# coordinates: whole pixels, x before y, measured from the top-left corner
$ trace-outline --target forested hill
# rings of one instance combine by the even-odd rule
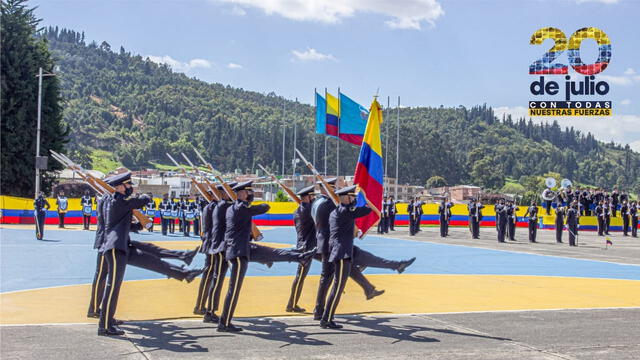
[[[317,166],[322,169],[323,138],[314,134],[313,107],[286,100],[272,93],[264,94],[201,81],[172,71],[167,65],[160,65],[125,51],[122,47],[115,51],[106,42],[86,44],[83,34],[65,29],[49,28],[40,34],[47,39],[58,64],[65,102],[64,118],[72,129],[69,147],[74,157],[81,158],[85,165],[103,163],[105,154],[132,169],[170,163],[164,153],[191,152],[191,145],[198,147],[218,169],[226,171],[254,169],[257,163],[279,169],[282,157],[282,140],[283,124],[286,119],[286,172],[291,173],[293,122],[298,121],[297,146],[311,158],[313,153],[313,137],[317,140]],[[607,187],[617,184],[640,189],[640,155],[617,145],[597,142],[592,135],[569,129],[562,129],[557,124],[540,126],[524,120],[496,119],[490,106],[477,106],[472,108],[403,108],[400,112],[400,183],[424,184],[430,176],[443,176],[449,184],[472,183],[492,188],[500,188],[507,177],[518,179],[523,176],[543,174],[552,171],[578,182]],[[390,175],[395,174],[395,110],[384,124],[391,136],[385,155],[390,159],[388,167]],[[354,170],[358,149],[343,142],[341,146],[341,174],[346,175]],[[332,173],[335,168],[335,140],[330,140],[328,166]],[[370,99],[361,99],[366,107]],[[283,103],[286,109],[283,121]]]

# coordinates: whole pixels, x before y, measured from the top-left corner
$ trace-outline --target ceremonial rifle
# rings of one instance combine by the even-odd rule
[[[295,192],[281,182],[279,180],[276,176],[265,169],[262,165],[258,164],[259,167],[268,175],[279,185],[282,187],[282,188],[288,195],[292,200],[299,204],[301,203],[301,199],[295,194]]]
[[[192,147],[194,151],[200,159],[211,171],[214,175],[216,179],[220,182],[223,188],[227,194],[233,201],[237,201],[237,195],[233,190],[219,175],[215,175],[215,170],[212,165],[203,158],[203,157],[195,147]],[[251,235],[255,241],[259,241],[263,239],[263,235],[254,223],[252,221],[251,226]]]
[[[200,173],[199,169],[196,167],[184,153],[180,153],[183,157],[189,164],[196,173],[196,175],[202,177],[207,186],[214,196],[216,201],[220,201],[222,199],[222,195],[215,185],[211,183],[205,175]]]
[[[320,181],[322,186],[337,207],[340,203],[339,198],[335,193],[333,189],[326,181],[323,177],[316,169],[302,154],[296,147],[295,150],[305,164],[311,171],[318,181]]]
[[[109,193],[111,194],[115,193],[115,189],[103,180],[93,176],[80,166],[72,161],[67,157],[52,150],[50,150],[54,158],[62,164],[76,173],[95,190],[103,194]],[[153,226],[152,220],[141,212],[139,209],[133,209],[133,215],[136,219],[144,228],[149,229]]]
[[[213,196],[207,192],[203,185],[196,180],[195,177],[188,173],[184,167],[177,163],[177,162],[170,154],[166,153],[166,154],[175,165],[176,166],[180,169],[183,174],[189,177],[191,181],[202,196],[210,202],[213,200]]]

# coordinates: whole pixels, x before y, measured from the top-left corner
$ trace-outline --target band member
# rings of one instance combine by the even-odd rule
[[[527,210],[524,216],[529,217],[528,221],[529,241],[535,244],[536,240],[538,221],[538,208],[535,201],[532,201],[530,206]]]
[[[179,231],[183,233],[184,236],[189,236],[189,230],[185,229],[187,225],[187,221],[185,221],[188,205],[188,200],[185,195],[181,195],[178,207],[179,212],[178,216],[179,226]]]
[[[153,198],[153,194],[151,193],[146,194],[149,196],[150,200],[146,205],[145,203],[144,211],[147,216],[151,219],[151,225],[148,231],[153,233],[153,229],[154,219],[156,215],[156,204]],[[165,232],[166,234],[166,229]]]
[[[83,226],[84,230],[89,230],[91,220],[91,216],[93,211],[93,202],[89,191],[87,189],[81,199],[81,203],[83,216]]]
[[[482,219],[482,210],[484,207],[479,200],[471,199],[469,206],[469,214],[472,236],[473,239],[479,239],[480,222]]]
[[[421,228],[421,222],[422,216],[424,212],[422,207],[424,203],[421,201],[419,197],[416,197],[415,200],[414,204],[416,208],[416,215],[415,222],[416,220],[415,229],[416,233],[421,231],[420,226]]]
[[[630,213],[631,223],[632,229],[631,228],[632,235],[630,236],[638,238],[638,234],[637,236],[638,228],[638,220],[639,206],[637,201],[633,201],[630,206]]]
[[[496,217],[498,242],[502,243],[505,242],[506,229],[507,223],[507,209],[503,199],[500,199],[496,205],[495,208]]]
[[[609,233],[611,217],[612,213],[612,206],[611,199],[607,200],[609,201],[605,201],[603,206],[604,212],[604,219],[605,223],[604,232],[606,235],[610,235]]]
[[[545,202],[546,216],[551,215],[551,213],[552,201],[554,200],[550,199],[552,200],[545,200]]]
[[[620,211],[622,217],[623,223],[623,236],[628,236],[628,231],[630,223],[630,215],[629,206],[627,203],[626,199],[622,201],[622,203]]]
[[[58,227],[60,228],[64,228],[64,222],[65,216],[68,210],[68,198],[64,196],[64,191],[60,190],[56,200],[57,209],[58,213],[59,221]]]
[[[44,192],[40,192],[37,197],[34,201],[34,210],[36,230],[36,240],[42,240],[43,238],[45,222],[46,215],[46,211],[50,209],[50,205],[44,196]]]
[[[559,201],[555,204],[557,205],[555,211],[556,215],[555,222],[556,238],[556,242],[558,243],[562,243],[562,235],[563,231],[566,212],[566,210]]]
[[[616,217],[617,212],[617,208],[620,202],[619,199],[618,188],[616,187],[614,187],[614,189],[611,195],[611,213],[612,217]]]
[[[251,219],[254,216],[266,213],[270,209],[269,204],[251,205],[254,197],[251,180],[237,185],[233,188],[237,195],[237,201],[227,209],[226,216],[226,230],[224,239],[226,244],[226,260],[230,263],[231,273],[229,288],[225,300],[224,306],[218,326],[218,332],[235,332],[242,331],[242,329],[234,326],[231,322],[237,303],[250,256]]]
[[[440,226],[440,237],[444,237],[448,236],[448,228],[449,222],[451,215],[451,210],[452,204],[446,201],[446,199],[442,199],[438,209]]]
[[[180,218],[180,205],[179,201],[174,198],[176,197],[172,197],[171,200],[170,220],[169,225],[169,233],[172,234],[175,232],[175,228],[176,220]]]
[[[309,251],[316,248],[317,245],[315,225],[311,213],[311,206],[314,199],[314,185],[301,189],[297,194],[300,198],[301,202],[294,214],[294,221],[297,237],[297,243],[296,248],[301,251]],[[289,299],[286,309],[287,312],[305,312],[305,309],[298,306],[298,302],[304,285],[304,282],[311,266],[311,260],[307,263],[299,263],[296,275],[293,282]]]
[[[171,207],[171,202],[168,197],[168,194],[165,193],[161,202],[160,203],[159,208],[161,220],[162,235],[167,235],[167,231],[170,227]]]
[[[203,221],[202,214],[204,207],[210,204],[204,198],[197,194],[194,202],[195,206],[194,233],[197,236],[202,236],[202,230],[201,226]]]
[[[389,228],[391,231],[395,231],[395,219],[397,211],[397,205],[396,207],[397,202],[395,201],[394,196],[390,196],[389,199]]]
[[[383,199],[380,217],[380,219],[377,226],[377,232],[380,234],[386,233],[388,232],[387,227],[387,222],[389,214],[388,215],[387,200],[387,196],[384,196]]]
[[[515,235],[517,219],[517,212],[520,208],[516,206],[513,201],[509,201],[507,204],[507,209],[508,235],[510,240],[515,241]]]
[[[569,232],[569,246],[576,246],[576,238],[578,234],[579,210],[577,202],[574,202],[571,206],[567,212],[567,228]]]
[[[606,227],[604,201],[600,200],[597,204],[594,210],[595,215],[597,219],[598,225],[598,236],[604,236],[604,232]]]
[[[409,203],[407,207],[407,211],[409,215],[409,232],[411,236],[413,236],[417,233],[416,226],[417,210],[418,212],[417,206],[413,198],[411,198]]]
[[[349,274],[353,257],[353,237],[356,218],[365,216],[372,211],[368,206],[360,207],[355,207],[355,186],[350,186],[339,190],[335,192],[340,198],[340,205],[330,214],[330,242],[329,240],[330,252],[329,261],[332,262],[335,269],[333,287],[326,304],[323,316],[320,325],[323,328],[337,329],[343,327],[334,322],[333,319]]]
[[[197,210],[197,204],[193,201],[189,201],[185,196],[185,201],[183,204],[183,233],[186,237],[190,236],[191,225],[195,223]],[[199,233],[194,233],[197,235]]]

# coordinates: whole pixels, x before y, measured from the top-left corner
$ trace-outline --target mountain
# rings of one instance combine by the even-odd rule
[[[283,128],[286,132],[286,152],[285,173],[291,173],[293,122],[297,123],[297,146],[311,159],[316,139],[317,167],[323,169],[324,138],[314,134],[313,107],[288,100],[272,93],[264,94],[214,83],[207,83],[173,71],[166,65],[158,64],[120,48],[116,53],[108,43],[85,42],[84,33],[55,27],[43,30],[39,35],[46,39],[58,65],[65,103],[64,118],[72,130],[69,145],[73,156],[89,166],[100,166],[105,155],[131,169],[169,164],[165,153],[191,152],[192,144],[201,150],[214,166],[223,171],[252,170],[260,163],[278,172],[281,166]],[[541,125],[522,119],[497,119],[490,107],[483,105],[470,108],[421,107],[400,109],[400,183],[424,184],[431,176],[442,176],[449,184],[472,183],[495,189],[501,188],[507,178],[517,179],[554,171],[576,182],[610,188],[617,185],[640,192],[640,155],[627,147],[599,142],[594,137],[571,128],[562,129],[557,123]],[[396,110],[385,118],[384,131],[390,135],[388,149],[384,149],[390,175],[395,175]],[[351,173],[358,155],[358,148],[342,143],[340,147],[340,167],[342,176]],[[328,169],[335,169],[335,139],[329,139]]]

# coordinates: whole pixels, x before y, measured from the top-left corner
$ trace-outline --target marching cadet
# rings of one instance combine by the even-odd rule
[[[250,256],[250,249],[251,221],[252,217],[266,213],[270,208],[269,204],[251,205],[254,198],[252,187],[252,181],[237,184],[233,189],[237,194],[237,200],[227,209],[226,216],[226,230],[224,240],[226,244],[226,260],[230,263],[231,271],[230,284],[218,326],[218,332],[235,332],[242,331],[242,329],[233,325],[231,322],[237,303]]]
[[[58,225],[59,228],[64,228],[64,222],[65,216],[68,210],[68,198],[64,196],[64,191],[60,190],[56,200],[56,204],[58,209],[59,224]]]
[[[620,203],[619,200],[618,188],[614,186],[614,189],[611,195],[611,197],[610,210],[613,217],[616,217],[618,204]]]
[[[517,219],[517,212],[519,209],[512,200],[507,203],[507,209],[506,213],[507,215],[508,229],[507,227],[508,232],[508,236],[511,241],[515,241],[515,235]]]
[[[622,203],[620,211],[622,217],[623,223],[623,236],[628,236],[628,231],[630,223],[630,217],[629,206],[627,203],[626,199],[622,201]]]
[[[314,192],[315,186],[313,185],[302,189],[296,193],[300,198],[301,202],[294,214],[294,221],[297,237],[297,242],[296,249],[306,252],[316,248],[317,244],[316,235],[316,231],[313,219],[311,215],[311,206],[314,199]],[[289,299],[286,309],[287,312],[305,312],[306,310],[298,306],[298,302],[304,285],[304,282],[311,266],[311,260],[307,263],[299,263],[297,272],[293,282]]]
[[[196,302],[193,313],[199,315],[206,315],[207,302],[209,295],[209,290],[214,274],[214,261],[215,255],[207,253],[211,245],[212,217],[214,211],[216,207],[217,203],[213,198],[213,194],[209,189],[209,193],[212,200],[204,206],[201,212],[202,225],[201,234],[202,243],[198,251],[200,253],[205,254],[205,265],[202,277],[200,283]]]
[[[555,211],[556,215],[555,219],[556,241],[558,243],[562,243],[562,237],[564,225],[565,220],[566,210],[562,205],[562,204],[559,200],[556,204],[556,209]]]
[[[612,206],[611,199],[608,199],[610,200],[604,202],[603,208],[604,212],[604,219],[605,223],[604,232],[606,235],[610,235],[609,233],[610,225],[612,210]]]
[[[149,196],[150,200],[145,206],[144,211],[145,209],[145,213],[151,220],[151,225],[149,229],[148,230],[149,232],[153,232],[154,219],[156,215],[156,204],[154,200],[152,192],[147,194]],[[166,231],[165,229],[165,233],[166,235]]]
[[[390,196],[389,201],[389,228],[391,231],[395,231],[395,219],[397,211],[397,207],[396,206],[397,202],[395,201],[394,196]]]
[[[496,217],[497,231],[498,242],[503,243],[505,242],[506,229],[507,223],[507,209],[503,199],[500,199],[496,205],[495,208]]]
[[[469,210],[469,213],[471,224],[472,239],[479,239],[480,222],[482,219],[482,210],[484,207],[479,200],[471,199]]]
[[[605,217],[605,213],[604,204],[603,200],[600,200],[597,204],[594,210],[595,215],[597,219],[598,225],[598,236],[604,236],[604,231],[606,227]]]
[[[323,328],[338,329],[343,327],[335,323],[333,319],[349,274],[353,257],[353,237],[355,225],[355,219],[359,217],[365,216],[372,211],[367,205],[360,207],[355,207],[355,186],[351,186],[335,191],[340,199],[340,205],[330,214],[330,237],[329,241],[330,251],[329,261],[333,263],[335,270],[333,287],[326,304],[323,316],[320,325]]]
[[[576,238],[578,234],[579,210],[577,202],[574,202],[571,206],[567,212],[567,226],[569,233],[569,246],[576,246]]]
[[[81,199],[81,203],[83,216],[83,226],[84,230],[89,230],[92,212],[93,212],[93,202],[89,191],[85,190],[84,194]]]
[[[631,228],[632,235],[630,236],[638,238],[637,232],[638,230],[638,218],[639,206],[637,202],[633,201],[630,206],[630,211],[631,223],[632,229]]]
[[[537,230],[538,222],[538,208],[535,201],[532,201],[530,206],[527,210],[524,216],[529,216],[528,222],[529,242],[535,243],[536,241]]]
[[[115,188],[115,193],[104,197],[101,204],[104,224],[104,232],[101,239],[96,239],[100,244],[99,250],[107,264],[107,280],[101,307],[98,335],[115,336],[123,335],[124,331],[116,326],[115,313],[120,289],[127,263],[128,264],[164,274],[173,278],[190,282],[201,273],[201,269],[188,270],[161,260],[145,250],[138,249],[144,247],[150,249],[159,248],[151,244],[130,241],[129,233],[132,229],[133,209],[141,209],[149,200],[148,196],[131,197],[133,190],[131,183],[131,172],[110,177],[108,184]],[[194,256],[196,252],[191,252]]]
[[[46,211],[50,209],[50,205],[44,196],[44,193],[41,191],[38,196],[34,201],[34,210],[36,230],[36,240],[42,240],[43,238],[45,222],[46,215]]]
[[[195,201],[195,209],[194,232],[195,236],[203,236],[202,223],[204,220],[202,216],[203,209],[210,203],[198,194]],[[209,191],[210,195],[212,193]]]
[[[451,209],[450,211],[451,205],[443,198],[438,209],[439,216],[440,230],[440,236],[445,238],[448,234],[448,227],[449,221],[451,214]]]
[[[167,235],[167,231],[170,226],[170,222],[171,202],[168,197],[168,193],[165,193],[161,202],[159,206],[160,215],[161,219],[161,223],[162,235]]]

